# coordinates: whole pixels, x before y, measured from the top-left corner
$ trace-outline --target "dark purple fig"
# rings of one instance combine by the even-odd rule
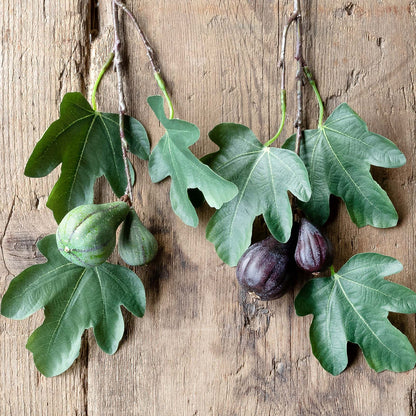
[[[250,246],[241,257],[238,263],[236,272],[238,282],[244,289],[257,295],[263,300],[269,300],[276,299],[285,294],[292,284],[293,254],[294,245],[292,237],[288,243],[280,243],[271,236]]]
[[[306,219],[302,217],[300,224],[298,238],[295,253],[295,260],[298,267],[305,272],[311,273],[321,271],[331,265],[332,259],[332,246],[328,239],[319,231],[319,229]]]

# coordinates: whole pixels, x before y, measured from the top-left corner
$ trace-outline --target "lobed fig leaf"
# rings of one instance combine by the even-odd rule
[[[57,245],[58,249],[62,255],[72,262],[83,267],[94,267],[104,263],[114,250],[116,242],[116,230],[129,213],[129,206],[124,202],[118,201],[113,203],[101,204],[91,204],[78,206],[67,213],[59,225],[56,233]]]
[[[27,342],[27,348],[32,352],[36,366],[41,373],[49,377],[57,375],[68,369],[79,354],[82,335],[85,329],[93,327],[97,343],[106,353],[113,354],[117,349],[124,331],[124,324],[120,306],[124,306],[136,316],[142,317],[145,310],[145,293],[143,285],[135,273],[122,266],[105,263],[93,268],[83,268],[71,262],[61,255],[57,248],[55,235],[50,235],[38,242],[38,248],[48,259],[47,263],[31,266],[13,279],[1,302],[1,312],[4,316],[14,319],[24,319],[44,307],[45,319],[43,324],[32,333]]]
[[[143,225],[134,209],[130,208],[129,212],[123,223],[118,242],[118,251],[121,258],[128,264],[132,266],[137,266],[145,264],[151,261],[156,256],[158,249],[158,245],[156,239],[144,225]]]
[[[229,123],[224,123],[215,127],[209,134],[211,140],[220,147],[219,151],[205,156],[202,160],[206,163],[218,174],[237,185],[239,191],[237,196],[222,207],[214,214],[207,225],[206,234],[208,240],[214,243],[217,253],[222,260],[231,266],[235,266],[244,252],[250,245],[254,219],[262,214],[269,229],[274,238],[281,242],[286,242],[290,238],[293,221],[293,217],[288,195],[288,190],[299,199],[305,201],[309,199],[311,192],[307,171],[301,159],[293,152],[289,150],[263,146],[250,129],[242,125]]]
[[[161,123],[165,127],[166,132],[152,152],[149,161],[149,173],[153,182],[157,183],[170,176],[171,180],[170,198],[173,210],[185,224],[196,227],[198,223],[198,216],[188,196],[188,189],[197,188],[202,192],[208,204],[218,209],[226,202],[234,198],[237,193],[237,187],[232,183],[224,179],[199,160],[188,148],[199,139],[199,130],[194,124],[178,119],[168,119],[164,112],[162,96],[153,96],[148,98],[148,103]]]
[[[295,300],[296,313],[301,316],[313,313],[314,317],[310,329],[310,337],[313,353],[325,369],[333,375],[341,373],[348,365],[347,342],[353,342],[360,346],[370,367],[377,371],[389,370],[399,372],[410,370],[416,365],[416,354],[408,338],[388,321],[388,312],[416,313],[416,293],[405,287],[382,279],[402,270],[402,265],[393,258],[374,253],[362,253],[352,257],[337,273],[333,273],[331,277],[312,279],[303,287]]]
[[[315,130],[306,130],[300,148],[300,155],[308,171],[312,189],[312,195],[310,199],[299,204],[301,208],[314,224],[321,226],[327,221],[330,212],[329,199],[331,194],[339,197],[344,200],[352,221],[359,227],[370,225],[381,228],[393,227],[397,224],[398,218],[397,212],[386,193],[373,179],[370,172],[370,165],[390,168],[402,166],[406,161],[405,157],[395,144],[383,136],[370,132],[364,122],[348,105],[344,103],[337,107],[321,127]],[[295,136],[291,136],[282,147],[293,150],[295,146]]]
[[[77,92],[72,92],[64,95],[60,108],[60,118],[52,123],[34,149],[27,163],[25,170],[25,175],[31,177],[43,177],[52,172],[62,162],[61,174],[51,192],[46,205],[53,211],[55,219],[59,223],[70,210],[80,205],[93,203],[93,187],[96,179],[104,174],[117,197],[121,197],[124,193],[127,182],[121,150],[118,118],[117,114],[95,112],[82,94]],[[147,160],[149,156],[150,147],[146,132],[140,122],[131,117],[125,116],[125,135],[131,152],[141,158]]]

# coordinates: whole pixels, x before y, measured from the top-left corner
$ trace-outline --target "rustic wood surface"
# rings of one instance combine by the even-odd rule
[[[25,345],[28,336],[42,320],[42,311],[22,322],[0,318],[0,414],[6,416],[34,415],[145,416],[386,415],[416,415],[415,371],[399,374],[370,371],[359,349],[350,348],[350,366],[337,378],[325,372],[311,353],[308,334],[311,317],[298,318],[292,303],[300,285],[281,300],[242,307],[234,270],[221,262],[204,236],[204,228],[212,212],[207,206],[200,210],[200,226],[196,229],[185,226],[171,211],[168,194],[169,180],[155,186],[149,179],[146,163],[135,159],[138,183],[135,189],[135,205],[162,247],[154,263],[136,270],[145,283],[149,304],[143,320],[126,315],[126,334],[115,356],[107,356],[97,347],[91,331],[85,335],[80,357],[65,374],[51,379],[40,376]],[[402,262],[405,270],[391,279],[415,289],[415,182],[413,166],[415,157],[416,109],[415,83],[416,1],[372,0],[354,3],[340,0],[304,1],[306,59],[315,73],[328,113],[345,100],[366,120],[371,130],[391,138],[407,156],[408,164],[400,169],[373,169],[374,175],[391,197],[400,215],[399,227],[390,230],[358,229],[350,222],[344,206],[338,202],[326,230],[335,247],[337,268],[357,252],[374,251],[393,256]],[[42,261],[35,242],[55,229],[53,218],[44,203],[60,169],[48,178],[28,179],[22,173],[31,150],[49,124],[56,119],[61,98],[67,91],[81,91],[87,94],[111,48],[112,34],[110,0],[101,0],[96,17],[87,0],[1,1],[0,93],[1,101],[0,213],[0,296],[5,292],[11,279],[29,265]],[[156,49],[178,117],[194,122],[201,128],[201,139],[192,149],[200,156],[215,148],[206,135],[213,126],[223,121],[245,123],[264,141],[273,135],[279,123],[279,91],[278,48],[283,21],[293,8],[290,0],[233,0],[213,1],[131,0],[126,3],[131,6]],[[127,19],[123,25],[128,43],[125,58],[128,111],[144,123],[154,147],[162,131],[146,102],[147,96],[158,93],[144,50]],[[97,95],[99,110],[117,111],[115,73],[107,73]],[[416,347],[415,317],[394,315],[390,317]],[[317,108],[310,90],[306,89],[307,125],[316,127]],[[97,184],[97,200],[109,201],[112,194],[103,180]],[[295,95],[289,92],[288,111],[294,115]],[[293,70],[288,71],[288,88],[293,91]],[[285,129],[285,137],[293,131],[290,119]],[[293,36],[289,36],[288,51],[293,49]],[[288,62],[293,63],[292,52],[288,53]]]

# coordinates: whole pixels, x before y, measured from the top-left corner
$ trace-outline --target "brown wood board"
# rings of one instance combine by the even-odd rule
[[[203,232],[212,211],[206,206],[199,210],[200,224],[196,229],[185,226],[172,212],[169,200],[169,180],[157,185],[150,183],[146,162],[134,159],[138,182],[134,190],[135,206],[156,237],[161,248],[156,260],[147,266],[135,269],[147,289],[148,307],[143,320],[126,315],[126,333],[115,356],[108,356],[99,349],[90,331],[84,336],[80,357],[65,374],[51,379],[40,376],[24,343],[43,318],[41,311],[25,321],[12,321],[0,316],[0,415],[177,416],[356,415],[416,415],[415,371],[399,374],[371,371],[358,348],[350,348],[350,366],[337,378],[325,372],[312,354],[308,335],[311,317],[297,318],[292,302],[301,285],[279,301],[257,302],[251,308],[243,310],[234,270],[221,262]],[[403,263],[405,270],[390,279],[416,290],[414,253],[415,201],[413,164],[415,149],[415,89],[416,1],[378,0],[356,2],[316,0],[303,2],[306,59],[315,74],[328,114],[341,102],[346,102],[365,119],[370,129],[393,140],[405,154],[409,163],[398,169],[372,169],[373,174],[394,202],[400,217],[399,227],[391,229],[357,228],[349,219],[344,205],[336,201],[326,231],[335,246],[337,268],[355,253],[371,251],[393,256]],[[59,102],[67,91],[81,91],[89,96],[93,83],[112,46],[111,1],[100,1],[97,18],[92,19],[89,1],[76,0],[20,2],[1,0],[0,95],[1,104],[0,217],[1,238],[0,295],[4,293],[11,279],[29,265],[43,261],[36,247],[36,241],[55,230],[53,218],[45,203],[60,169],[47,178],[30,179],[23,176],[25,163],[44,130],[58,116]],[[195,123],[201,129],[201,140],[191,149],[199,156],[216,149],[206,133],[221,121],[247,124],[263,142],[274,134],[280,120],[278,50],[284,20],[292,9],[292,1],[271,0],[169,1],[128,1],[156,50],[178,117]],[[159,93],[144,50],[130,23],[124,18],[127,111],[141,121],[149,132],[153,147],[163,132],[146,102],[147,96]],[[117,112],[116,76],[109,70],[96,96],[99,110]],[[294,70],[288,70],[288,110],[290,115],[282,137],[291,135],[295,111]],[[415,317],[394,315],[390,317],[416,347]],[[311,91],[306,87],[306,124],[315,128],[318,110]],[[96,186],[97,201],[107,202],[113,197],[107,184],[101,179]],[[288,38],[288,63],[293,64],[293,35]]]

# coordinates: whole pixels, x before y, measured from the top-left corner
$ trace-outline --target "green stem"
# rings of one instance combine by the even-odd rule
[[[323,102],[316,84],[311,72],[307,66],[304,66],[304,71],[307,78],[314,91],[316,97],[319,105],[319,119],[318,128],[322,128],[323,123],[324,111],[324,107]]]
[[[335,270],[332,264],[330,267],[331,276],[334,276],[335,274]]]
[[[92,106],[94,111],[98,110],[97,109],[96,98],[96,93],[99,85],[103,76],[113,61],[114,55],[113,51],[109,56],[108,59],[102,68],[98,76],[93,88],[91,99]]]
[[[159,87],[163,93],[168,105],[169,109],[169,119],[173,119],[174,115],[174,111],[172,102],[170,97],[166,89],[165,83],[164,82],[159,72],[154,72],[154,76],[157,82]]]
[[[154,72],[154,76],[168,104],[169,108],[169,119],[173,119],[174,115],[174,111],[172,102],[168,93],[164,82],[160,74],[160,67],[154,50],[150,44],[145,34],[141,28],[137,20],[130,9],[126,6],[122,0],[113,0],[114,3],[125,12],[132,22],[138,32],[141,39],[146,49],[148,57]]]
[[[285,123],[286,111],[286,90],[281,90],[281,122],[278,130],[275,136],[273,137],[267,142],[263,145],[266,147],[270,146],[280,135],[283,129]]]

